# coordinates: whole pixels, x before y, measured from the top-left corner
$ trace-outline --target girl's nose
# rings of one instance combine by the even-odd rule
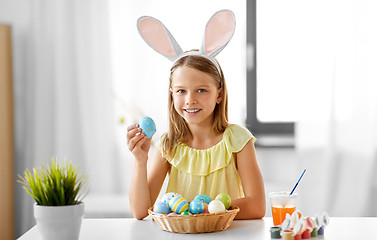
[[[188,93],[186,96],[186,105],[190,105],[198,103],[197,102],[196,98],[194,93]]]

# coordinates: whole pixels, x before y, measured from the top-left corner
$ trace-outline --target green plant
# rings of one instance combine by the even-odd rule
[[[19,176],[20,180],[17,181],[25,186],[23,187],[34,199],[38,205],[47,206],[58,206],[79,204],[87,194],[83,195],[83,190],[86,184],[86,177],[83,175],[78,177],[78,167],[72,165],[72,162],[68,163],[65,161],[60,165],[52,158],[52,165],[43,166],[38,170],[34,168],[33,171],[33,175],[27,168],[24,172],[24,177]]]

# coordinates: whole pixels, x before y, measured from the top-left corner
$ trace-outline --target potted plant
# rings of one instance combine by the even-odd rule
[[[84,215],[84,204],[82,200],[87,194],[83,195],[86,182],[87,184],[85,175],[78,176],[79,168],[65,161],[61,165],[52,158],[52,163],[33,170],[33,175],[27,168],[23,177],[19,176],[18,182],[22,184],[24,189],[33,197],[36,202],[34,205],[34,216],[42,239],[47,240],[57,240],[78,239],[82,220]]]

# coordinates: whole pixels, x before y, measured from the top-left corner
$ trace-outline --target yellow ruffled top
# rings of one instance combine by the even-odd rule
[[[205,194],[214,199],[217,194],[224,192],[229,194],[232,199],[240,198],[244,197],[244,194],[240,177],[239,177],[234,158],[234,153],[240,152],[251,138],[255,143],[255,137],[245,128],[239,125],[233,124],[227,127],[223,134],[222,140],[215,145],[207,149],[198,150],[190,147],[183,143],[180,143],[173,148],[172,154],[172,158],[164,156],[171,165],[169,180],[166,192],[175,192],[180,194],[190,202],[197,194]]]

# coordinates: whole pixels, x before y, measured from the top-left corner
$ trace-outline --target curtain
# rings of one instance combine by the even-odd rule
[[[21,34],[17,34],[15,42],[16,51],[22,51],[26,54],[15,59],[15,68],[22,66],[21,75],[15,77],[16,107],[16,126],[17,132],[15,141],[16,155],[16,173],[21,175],[26,168],[30,169],[50,161],[51,157],[56,157],[61,161],[66,159],[79,167],[81,172],[88,175],[89,187],[89,194],[108,194],[120,191],[122,185],[119,180],[122,170],[118,168],[119,151],[116,147],[115,139],[113,99],[111,95],[112,83],[110,64],[110,56],[108,16],[108,1],[74,0],[60,0],[56,1],[40,0],[33,0],[27,5],[18,6],[24,8],[29,7],[30,19],[23,23],[27,26]],[[23,233],[35,224],[32,211],[33,201],[19,185],[16,185],[16,236]]]
[[[127,195],[129,182],[132,174],[132,156],[127,149],[125,141],[126,125],[134,122],[144,115],[148,115],[155,119],[158,126],[158,136],[165,131],[167,124],[167,80],[171,63],[155,53],[140,38],[136,29],[136,19],[142,15],[151,15],[161,19],[174,34],[185,49],[199,48],[206,21],[216,11],[223,8],[229,8],[235,11],[238,20],[235,36],[219,58],[227,79],[230,101],[231,122],[244,124],[246,113],[245,70],[246,16],[244,12],[246,1],[238,1],[232,4],[228,1],[186,2],[178,8],[175,1],[161,1],[81,0],[34,0],[30,1],[16,0],[5,0],[10,13],[9,17],[15,26],[15,113],[15,145],[16,175],[22,174],[25,169],[37,167],[50,161],[51,157],[65,158],[79,166],[81,171],[89,176],[89,196],[106,196]],[[16,184],[16,236],[19,236],[36,224],[33,217],[33,200],[20,186]],[[100,201],[90,206],[95,208],[108,207],[108,211],[119,211],[119,207],[127,208],[128,202],[123,200],[118,206],[104,206]],[[189,9],[198,13],[194,19],[188,17],[183,21],[181,9]],[[124,118],[126,124],[119,124],[120,118]],[[198,4],[204,8],[198,9]]]
[[[377,22],[377,17],[375,13],[377,5],[375,1],[365,1],[350,0],[346,1],[332,1],[325,7],[333,16],[327,24],[332,29],[326,35],[322,35],[328,42],[329,50],[328,55],[324,57],[324,61],[328,63],[326,67],[331,70],[322,75],[328,81],[317,88],[324,90],[309,93],[310,96],[325,101],[316,101],[303,97],[303,101],[308,103],[302,111],[306,113],[296,125],[296,144],[300,162],[300,167],[309,169],[300,185],[300,204],[304,214],[311,215],[325,211],[329,212],[333,216],[377,216],[376,202],[377,184],[376,172],[377,168],[377,76],[376,68],[377,64],[377,35],[375,29]],[[311,71],[317,71],[316,66],[311,66]],[[318,105],[313,106],[310,101]]]

